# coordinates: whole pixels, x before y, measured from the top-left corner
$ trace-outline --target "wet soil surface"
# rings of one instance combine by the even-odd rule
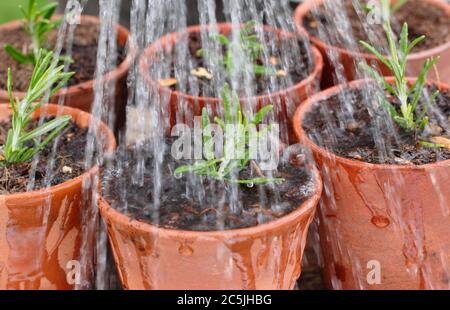
[[[51,177],[51,185],[57,185],[79,176],[85,172],[85,149],[87,138],[87,129],[82,129],[75,125],[72,121],[63,131],[59,139],[54,157],[54,163]],[[15,193],[26,192],[30,178],[30,174],[33,170],[32,163],[15,164],[0,168],[0,195],[10,194]],[[47,167],[52,156],[52,150],[54,143],[50,142],[40,154],[38,164],[37,162],[35,173],[35,185],[34,189],[46,188],[47,171]],[[0,146],[5,142],[7,133],[10,127],[10,122],[0,122]],[[30,125],[30,128],[35,128],[38,124],[37,120]],[[49,117],[46,121],[51,120]]]
[[[284,156],[284,163],[280,163],[279,170],[272,176],[284,178],[285,182],[269,185],[239,185],[236,199],[241,207],[232,210],[230,200],[232,188],[229,183],[225,183],[192,175],[185,175],[180,178],[174,178],[173,171],[178,167],[187,163],[180,161],[175,161],[170,154],[165,156],[162,168],[161,185],[161,206],[159,210],[153,206],[154,182],[153,161],[151,157],[145,158],[145,170],[140,187],[136,181],[139,162],[137,155],[143,152],[130,147],[125,151],[121,150],[115,161],[111,163],[110,168],[105,169],[103,180],[105,198],[113,207],[133,219],[171,229],[175,229],[199,231],[209,231],[234,229],[254,226],[275,220],[295,210],[313,194],[314,188],[312,178],[304,167],[304,156],[298,153],[298,146],[291,146],[291,156],[286,149]],[[239,176],[249,178],[250,174],[255,174],[248,169]]]
[[[255,95],[261,95],[278,91],[299,83],[303,80],[307,78],[314,68],[314,60],[310,50],[310,46],[306,39],[299,36],[295,39],[283,39],[267,32],[265,41],[273,45],[272,53],[269,57],[269,63],[264,62],[262,55],[256,60],[256,64],[263,65],[268,68],[273,68],[276,72],[281,71],[281,73],[275,74],[256,75],[253,82]],[[171,59],[171,63],[163,65],[163,67],[169,65],[170,76],[159,76],[154,80],[167,80],[182,75],[187,82],[184,86],[178,82],[170,86],[171,90],[175,90],[195,96],[206,97],[217,97],[217,93],[215,85],[217,83],[216,79],[220,76],[231,85],[231,81],[228,79],[224,69],[219,67],[214,70],[220,70],[220,73],[210,72],[211,77],[199,77],[192,74],[192,69],[204,68],[208,68],[205,60],[196,53],[201,49],[203,45],[200,33],[190,33],[187,41],[189,57],[192,65],[186,65],[190,62],[184,58],[178,60],[173,52],[166,52],[168,56],[163,59]],[[161,75],[156,68],[161,67],[161,60],[154,62],[150,69],[151,71],[151,76],[157,75]],[[240,96],[245,96],[246,89],[239,89]],[[287,56],[279,53],[292,53]],[[241,82],[242,87],[249,83]],[[222,54],[227,50],[223,47]]]
[[[71,56],[74,62],[70,64],[69,71],[75,72],[75,75],[68,81],[67,86],[73,86],[88,81],[93,80],[95,76],[97,56],[99,29],[98,25],[85,23],[78,26],[75,30]],[[25,92],[27,88],[33,69],[33,65],[29,64],[21,64],[14,60],[4,51],[3,46],[9,44],[27,54],[30,49],[30,40],[24,30],[6,30],[0,31],[0,89],[6,89],[7,77],[7,70],[11,67],[13,78],[13,90],[18,91]],[[122,63],[126,56],[125,48],[118,46],[118,63]],[[47,48],[52,49],[57,39],[57,32],[49,34],[49,40],[50,44]],[[67,45],[61,50],[61,55],[67,55]]]
[[[369,105],[373,107],[377,105],[376,101],[368,103],[360,90],[347,90],[339,96],[335,95],[318,103],[305,117],[303,127],[312,141],[321,147],[328,149],[339,156],[355,160],[376,164],[384,163],[398,165],[419,165],[428,164],[450,159],[450,148],[430,148],[422,145],[416,141],[429,141],[434,137],[439,137],[450,140],[449,126],[450,122],[450,92],[442,92],[438,97],[434,105],[440,113],[431,113],[429,122],[424,132],[416,136],[412,133],[406,132],[394,123],[388,121],[392,118],[387,113],[384,107],[379,106],[375,109],[368,109]],[[343,102],[350,104],[354,111],[352,119],[346,111]],[[383,141],[386,147],[378,148],[374,137],[378,133],[378,142]],[[394,98],[390,98],[391,103],[399,110],[399,103]],[[378,150],[386,149],[385,156]],[[375,99],[375,94],[366,97]],[[424,103],[420,102],[418,112]],[[430,91],[436,88],[429,87]],[[376,127],[374,119],[378,123]]]
[[[392,26],[398,37],[401,31],[401,28],[406,21],[409,27],[410,40],[425,34],[426,39],[416,46],[413,52],[420,52],[446,43],[450,41],[450,19],[444,11],[422,0],[408,0],[406,4],[393,14],[392,19]],[[353,36],[356,41],[362,40],[380,45],[387,46],[387,42],[385,38],[385,33],[381,25],[374,25],[370,26],[367,22],[367,13],[359,8],[355,9],[353,5],[354,1],[350,0],[344,0],[344,7],[349,20]],[[322,39],[327,38],[326,42],[339,47],[346,47],[345,40],[336,35],[336,17],[336,13],[331,11],[328,7],[322,6],[315,12],[311,12],[305,17],[304,24],[305,28],[313,35]],[[367,31],[369,25],[373,34],[369,36]]]

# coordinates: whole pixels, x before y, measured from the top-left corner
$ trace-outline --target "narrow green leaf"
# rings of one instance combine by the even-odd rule
[[[53,15],[55,12],[58,6],[58,3],[56,2],[51,2],[41,7],[36,13],[36,15],[41,16],[45,19],[50,20]]]
[[[425,35],[423,35],[415,39],[408,45],[407,54],[409,54],[415,46],[421,42],[426,38]]]
[[[431,59],[427,59],[424,64],[424,65],[419,74],[416,81],[411,88],[408,93],[408,95],[413,94],[414,97],[412,103],[411,103],[414,109],[415,109],[422,95],[424,86],[426,81],[426,77],[431,69],[437,62],[439,58],[435,58]]]
[[[203,170],[216,164],[221,162],[223,160],[221,159],[213,159],[215,160],[203,161],[198,161],[193,165],[187,165],[178,167],[174,172],[174,174],[178,174],[179,175],[190,172],[194,172]]]
[[[225,83],[223,89],[222,93],[222,97],[224,108],[225,118],[225,122],[226,124],[230,124],[233,123],[233,118],[231,110],[230,93],[230,88],[228,83]]]
[[[286,180],[283,178],[268,178],[258,177],[260,178],[255,178],[247,180],[239,179],[236,180],[232,179],[228,179],[226,180],[233,183],[244,184],[252,184],[256,185],[260,184],[277,183],[283,182]]]
[[[28,20],[29,18],[29,17],[28,13],[22,5],[19,5],[19,9],[21,12],[24,18]]]
[[[215,122],[223,129],[225,129],[225,122],[224,124],[223,120],[216,116],[214,119]]]
[[[237,119],[237,124],[241,124],[242,122],[242,115],[240,101],[237,93],[234,89],[232,92],[232,102],[234,106],[235,111],[235,115],[234,115]]]
[[[419,126],[421,130],[425,130],[424,129],[428,123],[429,121],[429,117],[424,117],[420,122]]]
[[[64,125],[63,127],[65,127],[70,121],[72,116],[66,115],[54,119],[46,123],[45,123],[29,132],[28,133],[23,135],[20,139],[20,143],[23,143],[27,141],[35,139],[46,134],[51,131]]]
[[[196,52],[196,56],[199,57],[204,57],[205,55],[205,50],[203,49],[198,49]]]
[[[212,38],[220,43],[220,44],[228,46],[229,44],[230,46],[230,41],[225,35],[221,34],[217,34],[213,36],[212,37]]]
[[[273,105],[267,105],[263,107],[255,114],[254,120],[253,118],[252,124],[257,125],[259,125],[266,115],[273,109]]]
[[[7,43],[4,47],[5,52],[11,57],[15,60],[22,64],[31,63],[30,58],[26,55],[25,55],[15,48],[8,44]]]
[[[361,45],[371,53],[377,57],[383,64],[391,70],[392,70],[392,66],[388,60],[379,52],[377,51],[375,47],[374,47],[368,43],[363,41],[359,41]]]
[[[361,62],[360,65],[363,69],[364,70],[383,87],[387,90],[392,94],[396,96],[398,96],[398,92],[388,83],[386,79],[382,76],[374,69],[364,62]]]
[[[214,146],[212,139],[212,134],[210,126],[209,128],[210,123],[208,114],[206,108],[202,108],[202,118],[203,138],[203,146],[205,150],[205,156],[207,160],[211,160],[214,159],[214,150],[213,146]]]
[[[255,75],[274,75],[276,74],[276,70],[272,69],[274,68],[270,68],[260,65],[253,65],[253,70]]]
[[[29,0],[28,5],[28,16],[30,17],[34,15],[34,11],[36,6],[37,5],[35,0]]]
[[[49,95],[50,97],[53,95],[60,89],[67,84],[68,80],[76,73],[74,72],[69,72],[61,74],[60,78],[60,82],[55,86],[54,86]]]
[[[425,141],[419,141],[420,145],[421,145],[427,148],[434,148],[432,149],[439,148],[444,148],[445,146],[446,145]]]
[[[13,89],[12,82],[12,75],[11,68],[8,68],[8,69],[7,88],[9,101],[14,114],[18,113],[17,112],[15,104],[15,101],[13,97],[13,92],[12,87]]]
[[[43,150],[45,146],[57,136],[63,128],[67,126],[68,123],[63,123],[58,127],[57,127],[49,134],[47,136],[44,140],[33,149],[33,154],[31,158],[30,159],[36,155],[38,153]]]
[[[405,22],[403,26],[402,31],[400,37],[399,46],[400,44],[401,58],[401,65],[403,72],[405,69],[408,53],[408,24]]]

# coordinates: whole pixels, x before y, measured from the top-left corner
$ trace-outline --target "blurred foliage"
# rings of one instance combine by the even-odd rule
[[[1,0],[0,3],[0,24],[2,24],[13,20],[20,19],[23,17],[23,16],[19,9],[19,5],[23,5],[25,8],[28,4],[28,0]],[[38,0],[39,6],[48,2],[48,0]]]

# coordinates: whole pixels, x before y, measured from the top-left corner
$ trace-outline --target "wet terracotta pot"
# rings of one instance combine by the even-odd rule
[[[89,285],[83,282],[89,279],[92,272],[93,260],[93,228],[88,223],[88,219],[92,219],[96,213],[92,207],[92,184],[94,179],[98,174],[98,167],[94,167],[80,176],[56,186],[36,191],[7,195],[0,195],[0,289],[75,289],[75,273],[79,271],[81,281],[76,287],[83,288]],[[71,115],[76,124],[82,128],[87,127],[92,119],[91,115],[77,109],[52,105],[44,105],[41,109],[45,109],[47,115]],[[112,152],[115,147],[115,139],[113,133],[102,123],[99,130],[101,139],[105,144],[105,152]],[[0,104],[0,120],[9,119],[11,111],[8,104]],[[33,117],[38,117],[43,110],[38,110]]]
[[[161,99],[169,101],[168,110],[168,116],[171,126],[177,123],[185,123],[192,125],[194,116],[201,116],[201,111],[203,107],[208,106],[215,114],[219,110],[222,102],[221,98],[203,97],[194,96],[178,91],[173,91],[169,88],[160,86],[149,74],[151,65],[158,60],[157,52],[163,49],[170,52],[186,33],[200,33],[202,27],[198,26],[191,26],[183,33],[171,33],[163,37],[149,46],[143,53],[140,64],[140,69],[148,84],[154,89],[158,89]],[[323,67],[323,60],[319,51],[313,47],[312,52],[315,66],[309,76],[304,80],[290,87],[268,95],[257,96],[252,98],[240,98],[241,103],[246,101],[256,105],[257,109],[268,104],[275,104],[274,111],[276,111],[280,126],[287,125],[290,140],[295,141],[295,136],[293,133],[291,120],[296,109],[301,102],[318,89]],[[220,33],[227,35],[232,31],[232,25],[228,23],[219,23],[217,26]],[[280,30],[276,30],[266,27],[266,31],[276,32],[280,37],[287,38],[294,38],[295,34],[284,32]]]
[[[115,210],[104,200],[100,199],[99,206],[101,214],[106,223],[110,242],[123,287],[127,289],[178,289],[183,290],[240,289],[292,289],[301,271],[301,262],[307,236],[307,229],[313,218],[322,190],[322,184],[318,172],[314,169],[316,189],[313,196],[291,213],[275,221],[250,228],[222,231],[200,232],[164,229],[131,219]]]
[[[115,69],[104,76],[104,83],[115,83],[115,95],[111,98],[114,102],[105,101],[108,106],[114,105],[114,109],[116,117],[115,126],[115,131],[123,128],[126,119],[127,89],[126,81],[128,72],[135,56],[135,49],[130,48],[127,56],[123,62]],[[94,100],[94,80],[90,80],[77,85],[72,86],[65,89],[61,89],[50,98],[50,103],[58,103],[61,98],[64,98],[64,105],[76,108],[87,112],[91,112],[92,104]],[[117,25],[117,34],[118,46],[125,48],[127,44],[129,35],[129,31],[124,27]],[[100,19],[94,16],[81,15],[81,24],[89,24],[100,25]],[[0,26],[0,30],[4,29],[7,30],[21,29],[23,25],[21,21],[13,21]],[[0,89],[0,102],[9,102],[8,94],[6,89]],[[20,92],[13,92],[14,97],[23,98],[26,93]]]
[[[448,237],[450,230],[450,193],[447,189],[450,185],[450,160],[422,166],[410,166],[371,164],[339,157],[320,147],[310,140],[302,127],[305,116],[322,100],[339,93],[345,88],[359,89],[365,86],[368,81],[360,80],[352,82],[347,86],[337,86],[326,90],[307,100],[297,111],[294,119],[295,129],[300,141],[311,149],[323,176],[324,190],[319,210],[319,230],[324,260],[323,271],[328,288],[343,289],[424,289],[436,288],[448,289],[450,285],[446,264],[450,259],[450,241]],[[381,284],[375,284],[377,274],[380,275]],[[449,89],[445,86],[441,85],[442,89]]]
[[[320,38],[310,35],[310,38],[313,43],[321,52],[324,58],[324,72],[322,82],[322,86],[326,88],[334,85],[333,76],[336,71],[329,55],[333,53],[342,65],[344,70],[345,76],[349,82],[357,78],[356,71],[356,64],[363,59],[371,64],[377,64],[385,76],[393,75],[387,68],[372,55],[367,53],[361,53],[348,50],[337,46],[329,45]],[[437,70],[439,74],[439,80],[450,84],[450,42],[425,51],[411,54],[408,58],[408,75],[417,77],[424,63],[428,58],[440,56],[441,58],[437,66]],[[306,0],[295,9],[295,22],[298,30],[302,32],[307,31],[303,25],[303,20],[308,13],[316,7],[322,5],[325,0]],[[436,6],[443,10],[450,17],[450,5],[444,1],[440,0],[422,0],[428,2],[431,6]],[[432,69],[428,78],[434,80],[438,80],[435,73]]]

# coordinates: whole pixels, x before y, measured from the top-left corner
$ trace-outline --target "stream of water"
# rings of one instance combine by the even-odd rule
[[[108,173],[120,178],[128,167],[125,145],[137,149],[133,174],[133,186],[147,187],[145,175],[151,170],[151,194],[146,202],[153,223],[157,224],[160,211],[165,205],[160,201],[163,194],[165,157],[170,150],[166,137],[172,126],[171,111],[176,111],[175,119],[178,123],[191,118],[194,111],[191,100],[183,95],[174,103],[168,94],[159,91],[159,86],[148,82],[148,78],[157,81],[172,78],[177,81],[177,91],[196,97],[207,91],[208,97],[220,97],[229,73],[231,86],[242,98],[251,98],[242,102],[243,112],[254,116],[258,107],[257,95],[269,94],[293,85],[314,67],[314,57],[306,37],[300,36],[304,49],[295,39],[284,41],[281,48],[274,36],[267,35],[267,29],[280,29],[285,33],[296,33],[290,2],[286,0],[236,0],[224,1],[222,6],[218,6],[215,0],[198,0],[199,23],[202,27],[198,30],[202,48],[217,57],[205,57],[204,69],[212,75],[207,87],[191,73],[198,66],[190,54],[190,36],[186,35],[188,8],[183,0],[133,0],[130,9],[130,36],[127,48],[138,56],[145,55],[144,61],[150,62],[148,72],[142,72],[141,57],[136,57],[128,75],[127,127],[119,135],[119,157],[124,161],[106,162]],[[95,119],[103,120],[112,127],[117,116],[114,108],[116,84],[104,80],[104,76],[118,65],[116,28],[121,12],[121,0],[99,0],[101,25],[99,33],[92,113]],[[422,273],[425,288],[433,288],[431,267],[427,265],[423,219],[415,211],[405,212],[405,202],[399,198],[396,188],[404,189],[404,177],[399,173],[390,184],[378,184],[392,207],[388,216],[404,240],[406,267],[413,274]],[[83,235],[81,259],[86,277],[77,288],[95,287],[104,290],[110,287],[111,260],[108,256],[107,236],[104,225],[100,224],[96,201],[99,194],[97,190],[99,180],[92,180],[95,184],[85,184],[85,198],[92,203],[92,209],[83,213]],[[255,21],[256,34],[263,46],[261,63],[270,65],[274,58],[287,71],[297,72],[298,76],[288,75],[282,83],[277,78],[265,79],[257,90],[252,62],[246,56],[240,44],[240,28],[249,20]],[[356,52],[361,50],[357,39],[353,36],[350,23],[344,7],[346,0],[326,1],[325,7],[334,14],[330,24],[324,24],[317,18],[317,29],[320,39],[329,43],[339,41],[348,50]],[[381,108],[374,98],[382,92],[375,83],[362,90],[363,101],[373,117],[373,139],[383,163],[393,148],[383,137],[387,130],[392,137],[398,136],[393,123],[387,112],[380,114]],[[186,197],[201,202],[214,200],[220,212],[227,204],[238,215],[242,208],[239,198],[240,187],[234,183],[228,191],[221,191],[219,196],[211,198],[216,189],[205,190],[202,180],[193,177],[186,186]],[[339,99],[342,103],[338,113],[340,122],[337,127],[332,121],[328,122],[327,133],[330,143],[323,147],[332,151],[340,142],[335,133],[354,120],[354,98],[351,93],[341,92]],[[353,275],[360,288],[366,288],[362,274],[366,263],[356,260],[351,246],[342,243],[342,232],[339,225],[329,232],[329,241],[336,252],[353,262]],[[230,72],[224,71],[221,62],[224,51],[218,41],[211,39],[220,32],[219,14],[231,25],[230,43],[233,66]],[[99,122],[95,121],[90,126],[85,158],[86,169],[104,161],[102,151],[97,142]],[[70,56],[74,33],[77,26],[66,22],[61,27],[56,46],[56,55],[66,46],[66,56]],[[326,51],[333,66],[333,79],[335,84],[347,83],[345,69],[335,49]],[[278,110],[281,105],[275,98],[274,108],[266,122],[280,122],[280,139],[288,141],[288,121],[286,117],[276,118],[282,111]],[[336,211],[336,194],[331,182],[332,171],[324,171],[324,194],[329,202],[329,212]],[[449,204],[436,180],[437,176],[430,172],[429,177],[434,184],[441,214],[446,219],[449,215]],[[129,184],[123,184],[119,197],[122,212],[129,212]],[[96,259],[95,270],[91,270],[88,258],[90,241],[94,236],[96,241]],[[171,49],[159,38],[178,31],[177,44]],[[315,252],[320,256],[318,225],[313,225],[311,235]],[[368,22],[365,31],[374,44],[381,42]],[[288,115],[293,115],[297,104],[291,97],[285,103]],[[361,20],[366,17],[359,0],[351,0]],[[446,116],[436,106],[431,110],[436,119],[446,120]],[[49,161],[46,184],[50,186],[54,162]],[[342,288],[341,280],[337,276],[331,279],[334,289]],[[152,57],[146,57],[146,48],[153,43],[156,51]],[[380,215],[377,206],[368,202],[368,207],[375,216]],[[324,119],[330,119],[330,111],[321,108]],[[357,78],[367,78],[365,71],[357,70]],[[448,265],[443,255],[437,256],[443,267]],[[264,191],[261,187],[261,205],[266,205]],[[224,222],[217,222],[217,230],[224,229]],[[318,222],[332,222],[331,218],[319,218]],[[54,139],[53,153],[57,151],[58,139]],[[34,188],[34,177],[29,182],[29,189]],[[95,275],[95,286],[88,281]],[[363,59],[356,57],[355,67]],[[279,204],[275,203],[269,207],[275,210]],[[309,154],[306,163],[314,161]],[[216,114],[223,115],[223,110],[219,109]],[[318,9],[311,11],[318,17]],[[213,111],[210,106],[207,111],[212,115]],[[445,127],[445,131],[450,132],[450,127]],[[82,8],[87,1],[81,1]]]

